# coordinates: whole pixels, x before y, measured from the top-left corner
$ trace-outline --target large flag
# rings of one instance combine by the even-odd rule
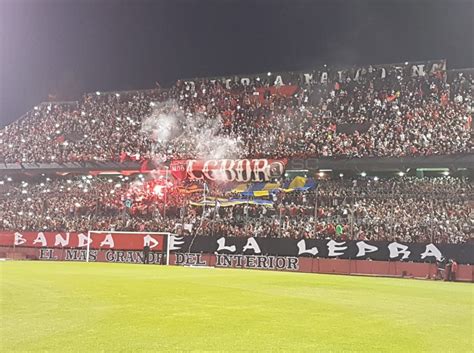
[[[178,191],[183,194],[189,194],[201,192],[201,194],[204,190],[204,188],[196,184],[192,184],[194,185],[185,186],[187,187],[183,186],[178,187]]]
[[[253,197],[264,197],[269,196],[274,193],[278,191],[288,192],[299,191],[305,191],[316,187],[316,183],[313,178],[297,176],[291,180],[286,182],[282,185],[279,183],[271,183],[273,182],[266,183],[262,182],[258,183],[242,184],[232,190],[232,192],[239,193],[244,196]],[[243,190],[244,185],[248,186]]]

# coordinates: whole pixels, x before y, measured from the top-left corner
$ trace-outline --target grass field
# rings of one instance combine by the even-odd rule
[[[473,326],[474,286],[470,284],[399,279],[377,278],[223,269],[204,269],[99,263],[23,262],[4,262],[0,264],[1,278],[1,352],[45,351],[52,352],[104,352],[209,351],[278,351],[337,352],[341,351],[376,352],[473,352]]]

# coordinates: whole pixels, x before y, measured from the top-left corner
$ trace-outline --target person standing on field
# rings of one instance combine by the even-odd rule
[[[143,263],[145,264],[149,264],[149,257],[150,251],[150,247],[148,244],[144,246],[143,253]]]
[[[451,281],[455,281],[456,279],[456,273],[458,268],[458,264],[457,264],[456,260],[452,259],[450,260],[451,266],[451,268],[449,280]]]

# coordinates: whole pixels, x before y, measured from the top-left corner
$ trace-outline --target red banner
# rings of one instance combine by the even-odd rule
[[[156,251],[162,251],[164,248],[165,234],[147,233],[90,232],[90,239],[87,233],[67,232],[0,232],[0,246],[31,247],[66,248],[81,248],[86,249],[89,242],[90,249],[109,249],[132,250],[143,250],[145,245],[149,245],[151,250]]]
[[[284,85],[282,86],[274,86],[257,88],[257,92],[259,92],[259,97],[260,103],[264,101],[267,94],[270,95],[279,95],[289,97],[293,96],[297,91],[298,90],[298,86],[294,85]]]
[[[284,159],[275,160],[273,159],[242,159],[238,160],[224,159],[218,160],[176,160],[171,162],[171,171],[174,177],[180,180],[187,179],[203,179],[215,181],[225,181],[248,182],[252,181],[259,182],[263,182],[270,181],[271,179],[280,177],[284,172],[288,160]]]

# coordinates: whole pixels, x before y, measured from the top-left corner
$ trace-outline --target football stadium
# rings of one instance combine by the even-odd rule
[[[398,43],[387,44],[385,54],[347,35],[348,23],[332,34],[353,51],[368,51],[343,61],[333,47],[308,53],[313,64],[301,64],[297,53],[247,66],[248,60],[238,59],[204,69],[195,63],[197,57],[180,57],[180,50],[188,46],[199,55],[229,47],[221,42],[195,43],[182,36],[233,37],[232,30],[208,13],[227,14],[229,22],[253,11],[236,2],[172,2],[140,3],[117,2],[64,4],[40,0],[38,4],[5,2],[0,26],[13,32],[3,51],[2,83],[25,69],[11,90],[2,90],[0,141],[0,351],[5,352],[111,352],[208,351],[231,352],[474,352],[474,266],[472,96],[474,69],[471,40],[454,35],[472,26],[473,2],[434,2],[432,16],[423,29],[414,25],[416,11],[429,11],[426,1],[412,7],[396,0],[394,13],[407,21],[406,43],[395,56],[390,50]],[[296,30],[309,31],[320,44],[328,40],[294,18],[318,18],[320,26],[334,26],[323,14],[334,6],[348,15],[354,9],[358,23],[371,19],[358,33],[372,32],[388,5],[369,2],[358,4],[293,2],[255,2],[255,14],[268,13],[271,18],[257,18],[270,34],[279,33],[277,27],[287,15]],[[122,68],[137,53],[146,35],[171,41],[146,50],[152,57],[157,51],[171,62],[157,70],[167,83],[159,84],[147,65]],[[413,38],[431,30],[453,46],[418,43],[427,50],[413,50]],[[270,45],[259,42],[250,14],[247,28],[236,33],[267,52]],[[77,69],[83,77],[55,86],[61,73]],[[440,15],[447,6],[458,16],[452,29]],[[28,33],[20,31],[29,14],[37,14]],[[132,47],[130,56],[115,63],[111,56]],[[52,76],[38,80],[26,73],[35,69]],[[180,23],[181,32],[172,32],[178,17],[189,23]],[[38,52],[36,58],[26,54],[24,47]],[[85,66],[97,65],[98,71],[79,70]],[[130,72],[110,79],[108,72]],[[91,33],[75,25],[84,20]],[[108,33],[105,47],[100,44],[103,33]],[[282,46],[293,43],[280,36]],[[464,51],[451,49],[459,42]],[[387,22],[386,36],[393,30]]]

